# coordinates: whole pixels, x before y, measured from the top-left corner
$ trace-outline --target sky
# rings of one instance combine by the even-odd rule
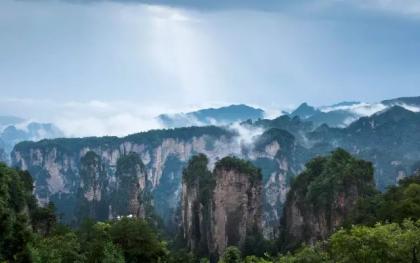
[[[272,116],[305,102],[320,106],[351,100],[373,102],[395,97],[420,95],[420,0],[292,0],[288,1],[264,0],[189,0],[0,0],[0,115],[14,115],[29,119],[55,123],[70,136],[103,135],[120,135],[160,127],[153,117],[161,113],[181,112],[194,109],[238,103],[244,103],[263,108]]]

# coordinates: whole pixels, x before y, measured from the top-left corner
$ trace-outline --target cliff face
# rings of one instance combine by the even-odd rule
[[[87,217],[98,220],[105,220],[119,216],[125,216],[130,215],[143,218],[146,217],[146,206],[151,202],[147,198],[148,191],[147,186],[148,181],[145,167],[137,153],[130,153],[119,158],[116,167],[115,176],[108,177],[104,166],[99,156],[94,151],[89,151],[81,158],[80,165],[80,183],[76,198],[74,212],[76,214],[74,220],[79,223],[83,218]],[[73,219],[71,214],[69,219]]]
[[[373,161],[375,168],[376,187],[383,189],[410,173],[410,169],[414,162],[420,159],[420,115],[395,107],[384,112],[360,119],[344,129],[333,128],[323,125],[314,130],[314,126],[309,122],[303,121],[296,117],[282,116],[272,120],[259,120],[255,122],[244,122],[236,132],[215,126],[182,128],[170,130],[157,130],[130,135],[122,138],[112,137],[44,140],[37,142],[23,142],[15,146],[11,157],[13,166],[30,172],[35,182],[35,194],[41,203],[54,202],[66,221],[70,220],[79,208],[77,194],[81,185],[81,160],[87,152],[92,151],[100,158],[108,185],[105,189],[105,195],[101,192],[101,200],[109,197],[111,187],[116,183],[116,172],[117,160],[131,152],[137,153],[144,164],[148,178],[148,188],[151,192],[156,211],[168,225],[174,225],[174,214],[180,202],[182,169],[190,158],[199,153],[204,153],[209,158],[209,168],[213,167],[217,160],[229,155],[234,155],[251,161],[262,170],[264,191],[263,229],[266,237],[273,238],[278,237],[278,224],[292,177],[301,172],[305,163],[315,156],[329,153],[339,146],[363,159]],[[260,129],[262,133],[251,140],[245,140],[239,130]],[[86,198],[99,198],[99,192],[93,193],[91,188],[86,194]]]
[[[213,194],[212,234],[214,238],[214,253],[220,256],[228,246],[234,245],[239,247],[243,246],[247,236],[254,231],[262,232],[262,177],[259,171],[254,168],[243,168],[243,164],[236,160],[230,157],[226,157],[217,164],[214,173],[216,183]]]
[[[119,138],[114,137],[46,140],[34,143],[30,142],[19,144],[15,149],[12,156],[14,165],[24,170],[28,170],[34,178],[36,186],[35,193],[42,204],[52,200],[56,204],[59,212],[64,213],[66,221],[71,221],[79,210],[84,210],[87,215],[90,206],[80,208],[80,199],[76,198],[79,188],[86,183],[82,181],[82,171],[91,169],[92,178],[100,174],[104,174],[105,178],[96,182],[97,186],[92,185],[91,189],[84,189],[82,195],[86,195],[87,200],[98,200],[90,204],[96,207],[95,217],[102,219],[106,219],[113,214],[109,206],[105,207],[110,201],[111,195],[117,184],[117,161],[131,152],[137,153],[144,165],[147,176],[146,187],[151,194],[156,213],[161,216],[167,225],[174,225],[175,212],[181,201],[182,183],[182,171],[189,159],[198,153],[202,153],[208,156],[208,167],[211,169],[219,159],[232,154],[251,160],[256,166],[263,168],[264,199],[265,205],[263,220],[264,229],[267,236],[271,237],[277,228],[287,189],[288,178],[301,168],[301,161],[297,157],[300,153],[291,135],[287,131],[276,135],[275,132],[263,133],[264,140],[258,140],[257,144],[244,144],[238,135],[220,128],[201,127],[151,132]],[[98,158],[91,168],[82,162],[88,152],[95,153]]]
[[[80,165],[80,182],[78,194],[78,201],[80,204],[79,214],[82,217],[87,217],[101,219],[108,219],[108,214],[101,209],[106,201],[107,190],[108,182],[105,169],[99,156],[95,152],[89,151],[81,158]]]
[[[144,164],[136,153],[130,153],[127,155],[119,158],[117,163],[115,191],[114,189],[111,205],[111,210],[114,217],[120,215],[129,215],[145,218],[145,203],[144,196],[147,190],[146,187],[148,179]]]
[[[207,159],[203,154],[192,159],[184,171],[183,182],[182,209],[182,222],[184,237],[187,243],[187,247],[197,255],[211,257],[213,261],[223,253],[227,246],[234,245],[239,247],[243,246],[247,237],[256,232],[262,232],[262,177],[259,170],[250,163],[233,157],[226,157],[216,163],[216,166],[212,174],[207,169]]]
[[[298,144],[294,136],[284,130],[276,129],[270,129],[265,132],[255,141],[255,145],[252,152],[248,154],[254,165],[260,168],[263,178],[263,230],[265,238],[274,239],[278,237],[278,226],[286,197],[287,192],[289,189],[290,181],[302,168],[308,157],[304,148]]]
[[[209,255],[213,242],[211,228],[212,206],[213,191],[215,184],[215,179],[213,175],[208,169],[208,159],[205,155],[201,154],[192,158],[183,172],[181,214],[182,212],[182,228],[187,247],[197,255],[204,256]]]
[[[40,203],[55,202],[60,213],[64,213],[66,218],[70,220],[78,209],[77,201],[75,197],[79,190],[81,177],[81,159],[90,151],[99,156],[105,172],[108,184],[108,194],[111,194],[110,189],[118,183],[116,173],[118,160],[132,152],[136,153],[144,164],[148,176],[147,181],[148,189],[152,193],[157,213],[163,217],[165,221],[170,221],[180,201],[182,169],[186,161],[197,153],[202,152],[208,155],[213,164],[218,157],[239,149],[237,142],[231,139],[231,133],[219,128],[202,127],[202,128],[180,129],[176,131],[155,131],[135,136],[128,136],[124,138],[109,137],[99,138],[68,139],[46,140],[36,143],[29,142],[18,145],[12,154],[14,165],[24,170],[28,170],[34,178],[36,186],[35,193]]]
[[[304,243],[313,245],[316,241],[326,239],[330,234],[344,223],[345,218],[347,218],[355,207],[359,198],[364,197],[370,194],[374,191],[373,175],[373,169],[371,163],[356,159],[343,150],[339,149],[332,153],[332,155],[327,157],[318,157],[308,163],[304,172],[298,175],[289,192],[284,207],[284,211],[281,224],[281,230],[282,244],[284,249],[293,249]]]
[[[312,132],[310,125],[295,118],[283,117],[272,120],[264,120],[249,124],[250,130],[259,127],[265,131],[249,142],[242,140],[241,134],[218,127],[194,127],[169,130],[158,130],[132,135],[122,138],[112,137],[44,140],[39,142],[25,142],[17,145],[12,154],[13,166],[29,171],[34,178],[36,196],[41,203],[55,202],[59,213],[64,213],[66,219],[71,219],[78,208],[78,202],[75,197],[81,184],[81,160],[90,150],[99,156],[108,182],[105,198],[111,193],[109,187],[116,183],[116,166],[119,158],[133,152],[140,156],[148,176],[148,185],[157,214],[161,216],[167,225],[175,226],[175,213],[180,203],[182,171],[189,159],[198,153],[202,153],[208,156],[210,170],[217,160],[229,155],[234,155],[251,161],[262,170],[264,193],[263,227],[265,237],[274,238],[278,236],[278,225],[289,188],[291,179],[303,169],[303,165],[311,158],[320,154],[326,154],[338,147],[342,147],[364,159],[374,162],[378,186],[395,183],[397,178],[405,177],[406,171],[419,157],[417,116],[398,111],[389,118],[385,113],[368,119],[362,119],[345,129],[334,129],[323,126]],[[395,119],[395,114],[404,116]],[[383,121],[379,116],[386,117]]]

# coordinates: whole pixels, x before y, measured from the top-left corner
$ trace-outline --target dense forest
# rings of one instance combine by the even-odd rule
[[[356,159],[343,150],[337,150],[328,156],[315,158],[308,163],[306,169],[293,180],[291,190],[288,195],[288,200],[299,193],[308,207],[334,212],[331,206],[334,198],[355,185],[360,192],[352,210],[346,212],[343,222],[329,235],[314,242],[300,242],[296,248],[285,250],[284,240],[248,239],[246,245],[241,247],[229,246],[218,259],[223,263],[237,262],[255,263],[282,262],[418,262],[420,255],[420,174],[418,169],[413,176],[403,179],[396,185],[383,192],[376,191],[370,183],[373,175],[373,169],[370,163]],[[142,219],[130,216],[108,221],[81,220],[79,226],[73,228],[60,224],[53,203],[43,207],[39,206],[33,194],[33,182],[29,173],[11,168],[1,163],[0,171],[0,262],[192,262],[210,262],[205,256],[196,254],[188,250],[181,235],[168,235],[153,218]],[[185,168],[184,177],[189,183],[193,182],[193,172],[202,170],[205,176],[203,182],[214,184],[206,168],[207,162],[205,155],[194,157],[196,165]],[[254,176],[259,173],[250,163],[232,158],[228,158],[215,165],[232,167],[242,172],[249,172]],[[199,189],[202,196],[209,195],[208,190],[204,185]],[[251,252],[256,246],[260,250]]]

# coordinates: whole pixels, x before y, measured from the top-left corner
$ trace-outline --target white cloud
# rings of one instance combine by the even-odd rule
[[[54,124],[63,131],[65,135],[69,137],[98,136],[110,135],[121,136],[136,132],[159,128],[161,127],[155,117],[159,110],[159,108],[144,105],[140,105],[126,101],[101,101],[95,100],[84,102],[66,102],[62,103],[54,101],[44,100],[18,99],[1,99],[0,111],[6,114],[24,116],[30,116],[28,121],[50,122]]]
[[[319,109],[323,111],[324,112],[328,112],[338,110],[342,110],[351,112],[359,116],[370,116],[376,113],[381,112],[385,110],[390,107],[381,103],[365,103],[361,102],[363,103],[359,103],[351,105],[336,106],[328,107],[323,107]],[[404,107],[402,108],[404,108],[410,111],[415,112],[420,112],[420,107],[418,107],[401,103],[397,103],[393,105]],[[345,120],[345,124],[347,125],[354,121],[355,119],[357,119],[352,117]]]
[[[257,138],[259,136],[264,132],[264,129],[256,127],[250,127],[242,125],[241,126],[239,122],[237,122],[228,126],[228,128],[234,131],[238,134],[237,138],[238,142],[238,145],[244,146],[248,146],[252,144]]]
[[[173,117],[178,117],[178,121],[185,126],[198,125],[205,125],[193,117],[179,112],[188,112],[210,107],[217,107],[229,105],[228,104],[216,103],[205,105],[201,107],[191,107],[187,105],[179,108],[163,108],[158,105],[151,104],[137,103],[130,101],[106,101],[94,100],[82,102],[78,101],[59,102],[59,101],[28,99],[8,98],[2,98],[0,101],[0,112],[4,115],[13,115],[22,117],[27,120],[18,127],[25,128],[27,124],[33,121],[47,123],[52,123],[62,130],[66,137],[103,136],[107,135],[114,136],[122,136],[142,131],[164,128],[163,124],[158,120],[157,116],[164,113],[168,113]],[[262,133],[262,129],[250,129],[236,123],[228,127],[237,131],[239,135],[238,139],[238,143],[249,144],[258,135]],[[226,123],[218,123],[214,120],[213,125],[226,125]]]
[[[410,111],[415,112],[420,112],[420,107],[418,107],[410,105],[404,104],[400,104],[400,106]]]
[[[352,112],[360,116],[369,116],[377,112],[384,110],[386,106],[380,103],[358,103],[356,104],[327,107],[321,108],[322,111],[327,112],[333,111],[336,110],[343,110],[347,111]]]

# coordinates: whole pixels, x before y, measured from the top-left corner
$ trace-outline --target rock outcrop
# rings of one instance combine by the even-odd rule
[[[214,239],[214,252],[220,256],[228,246],[235,246],[242,247],[247,236],[256,230],[262,232],[262,176],[260,170],[258,169],[249,162],[238,159],[234,157],[225,157],[218,162],[213,172],[216,182],[213,194],[212,230]]]
[[[117,160],[131,152],[138,154],[145,166],[150,186],[150,190],[157,214],[163,219],[166,225],[176,226],[174,218],[180,202],[182,187],[182,171],[189,159],[198,153],[202,153],[208,156],[210,170],[217,161],[225,156],[232,155],[249,160],[262,170],[264,193],[263,230],[267,238],[274,239],[278,237],[278,226],[292,178],[300,172],[308,160],[318,155],[327,154],[337,148],[341,147],[363,159],[373,162],[375,169],[376,186],[380,189],[397,183],[398,179],[410,174],[411,166],[420,159],[420,115],[394,106],[386,111],[356,121],[347,128],[331,128],[325,125],[316,128],[309,122],[300,120],[298,116],[293,118],[286,115],[272,120],[268,119],[242,123],[236,130],[213,126],[158,130],[135,134],[120,138],[114,137],[57,139],[34,142],[23,142],[16,145],[12,154],[12,166],[29,171],[35,181],[35,193],[39,201],[45,204],[52,200],[56,205],[58,212],[64,215],[63,219],[68,223],[79,208],[75,197],[80,187],[81,158],[89,151],[95,152],[100,158],[110,187],[116,182],[116,173]],[[111,194],[109,186],[106,193]]]
[[[209,256],[214,261],[221,255],[228,246],[234,246],[243,247],[247,238],[252,234],[262,231],[262,206],[263,190],[261,172],[249,162],[233,157],[226,157],[217,162],[212,175],[207,169],[207,158],[203,155],[192,158],[184,172],[183,183],[182,212],[182,222],[184,237],[187,242],[187,247],[192,250],[195,254]]]
[[[87,217],[97,220],[106,220],[120,216],[126,216],[130,215],[135,217],[146,218],[146,207],[151,204],[148,195],[150,186],[148,183],[148,178],[145,167],[137,153],[131,153],[119,157],[116,167],[115,176],[107,176],[106,168],[99,155],[92,151],[88,151],[81,159],[80,164],[80,185],[75,203],[75,220],[79,222]]]
[[[211,230],[212,205],[213,191],[215,184],[215,179],[213,175],[208,169],[208,159],[205,155],[201,154],[191,158],[187,166],[183,172],[181,214],[182,212],[182,224],[183,236],[187,246],[195,255],[205,256],[209,255],[213,242]]]
[[[365,197],[374,191],[373,172],[372,163],[354,158],[348,153],[342,149],[338,149],[329,156],[325,157],[318,157],[309,162],[303,172],[297,176],[289,192],[288,192],[281,223],[281,236],[283,249],[288,250],[296,248],[303,243],[310,244],[314,244],[316,241],[325,239],[335,230],[343,224],[357,204],[359,198]]]
[[[239,152],[240,147],[237,141],[232,139],[233,133],[224,129],[216,127],[193,127],[173,130],[160,130],[131,135],[123,138],[112,137],[92,138],[84,138],[45,140],[38,142],[24,142],[17,145],[12,153],[13,165],[23,170],[28,170],[33,177],[35,184],[35,193],[40,203],[46,204],[50,201],[56,203],[58,212],[65,215],[63,219],[67,222],[71,221],[79,209],[76,197],[80,187],[81,159],[90,151],[96,153],[100,158],[105,170],[108,183],[108,194],[111,194],[112,188],[117,182],[116,170],[118,160],[132,152],[137,154],[144,164],[150,191],[155,205],[156,212],[166,221],[174,215],[180,200],[182,169],[185,163],[195,154],[201,152],[209,156],[210,163],[214,163],[221,156],[232,153],[232,151]]]
[[[255,144],[243,143],[239,134],[222,128],[212,127],[193,127],[172,130],[160,130],[132,135],[122,138],[112,137],[44,140],[39,142],[25,142],[16,146],[12,155],[14,166],[30,171],[36,185],[35,193],[39,201],[45,204],[52,200],[56,205],[59,213],[64,215],[63,219],[67,222],[72,221],[80,210],[85,210],[84,214],[88,215],[89,205],[96,205],[96,218],[107,219],[112,213],[108,205],[105,209],[105,204],[110,202],[112,191],[116,187],[117,179],[116,173],[118,160],[132,152],[136,153],[144,164],[147,175],[148,187],[157,214],[163,219],[165,224],[173,228],[176,226],[175,217],[180,201],[182,189],[182,171],[189,159],[200,152],[208,157],[208,165],[211,170],[217,161],[227,155],[235,155],[250,160],[258,167],[262,167],[265,205],[263,219],[264,231],[267,237],[273,237],[279,221],[288,186],[288,179],[302,168],[300,156],[301,150],[291,134],[277,129],[272,129],[265,132]],[[81,204],[76,196],[80,192],[82,171],[82,160],[88,152],[94,152],[100,159],[102,170],[106,176],[105,182],[100,182],[99,186],[104,192],[96,190],[95,199],[101,199],[100,203]],[[81,194],[93,199],[93,192],[86,189]]]
[[[138,154],[134,153],[128,153],[130,154],[120,157],[117,162],[116,177],[116,182],[115,189],[112,196],[111,209],[113,216],[125,216],[129,215],[142,218],[145,218],[145,202],[144,197],[148,189],[146,189],[148,180],[147,176],[146,169]]]
[[[103,165],[100,157],[94,151],[89,151],[81,158],[80,165],[80,187],[78,195],[79,211],[79,217],[82,218],[86,217],[103,220],[108,218],[107,209],[103,207],[107,201],[106,199],[108,182],[104,165]]]

